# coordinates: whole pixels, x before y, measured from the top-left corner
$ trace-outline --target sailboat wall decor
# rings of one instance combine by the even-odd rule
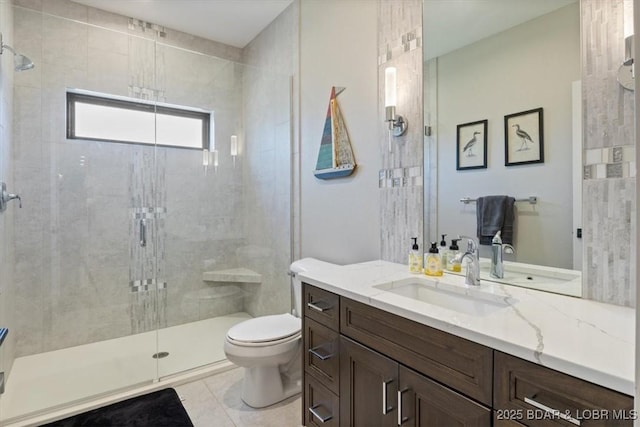
[[[320,179],[330,179],[343,177],[351,175],[356,167],[355,160],[349,137],[336,97],[346,89],[340,88],[332,87],[331,94],[321,141],[316,168],[313,174]]]

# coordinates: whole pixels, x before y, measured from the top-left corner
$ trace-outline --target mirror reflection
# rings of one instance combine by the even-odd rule
[[[458,235],[477,236],[479,231],[502,229],[503,243],[510,243],[515,251],[504,251],[504,281],[521,286],[538,286],[551,291],[580,295],[581,245],[577,230],[581,225],[582,146],[581,142],[580,35],[579,1],[573,0],[424,0],[424,56],[425,165],[425,249],[432,241],[440,242],[444,233],[447,249]],[[498,228],[487,227],[487,218],[494,214],[484,197],[503,194],[515,199],[512,223],[505,223],[501,214]],[[480,253],[482,258],[491,258],[491,236],[482,238]],[[481,277],[488,280],[491,262],[487,259]],[[464,251],[467,245],[460,241],[460,249]]]

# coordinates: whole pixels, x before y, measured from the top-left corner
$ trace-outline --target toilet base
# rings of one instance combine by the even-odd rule
[[[301,376],[299,372],[291,377],[281,373],[277,365],[272,367],[261,367],[245,368],[241,397],[244,403],[253,408],[263,408],[274,404],[293,396],[301,392]]]

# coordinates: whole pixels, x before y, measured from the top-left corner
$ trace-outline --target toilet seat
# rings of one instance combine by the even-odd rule
[[[286,312],[285,314],[264,316],[244,321],[230,328],[226,337],[228,341],[236,345],[245,346],[262,346],[275,345],[297,339],[301,333],[301,320]]]

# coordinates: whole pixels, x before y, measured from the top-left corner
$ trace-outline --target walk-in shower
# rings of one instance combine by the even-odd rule
[[[0,396],[0,422],[7,422],[153,382],[224,360],[223,344],[226,331],[237,322],[254,316],[287,312],[290,308],[290,280],[286,273],[290,264],[291,86],[289,75],[261,65],[270,58],[259,45],[242,50],[156,26],[130,25],[130,19],[63,0],[41,3],[16,1],[12,7],[14,51],[28,53],[34,62],[16,53],[19,64],[37,63],[34,72],[13,74],[12,191],[22,197],[23,209],[11,204],[4,217],[12,220],[11,250],[15,254],[10,283],[3,284],[4,314],[10,332],[3,348],[2,364],[7,374],[5,393]],[[137,141],[135,135],[120,138],[75,136],[69,131],[76,118],[68,103],[85,99],[92,95],[91,108],[117,108],[151,123],[151,140]],[[172,143],[162,144],[161,135],[178,127],[161,128],[170,113],[199,122],[202,145],[180,144],[191,128],[170,136]],[[204,168],[204,152],[216,152],[217,163]],[[121,121],[106,132],[126,127]]]

